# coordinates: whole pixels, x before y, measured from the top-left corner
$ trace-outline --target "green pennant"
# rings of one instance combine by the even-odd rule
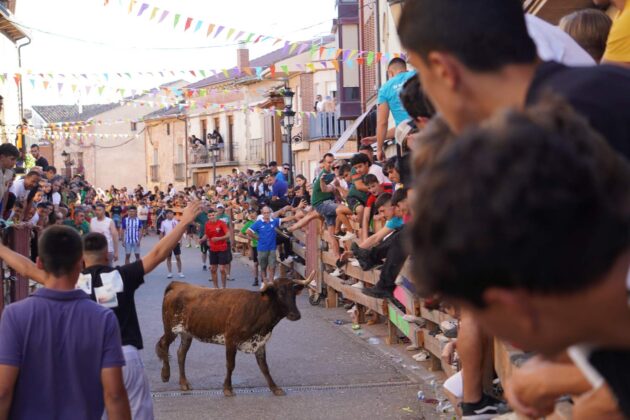
[[[247,38],[244,42],[247,43],[249,43],[254,35],[255,35],[254,33],[250,33]]]
[[[375,56],[375,54],[373,51],[369,51],[367,55],[367,59],[366,61],[368,66],[370,66],[373,64]]]
[[[181,16],[180,14],[176,14],[174,18],[174,27],[176,27],[179,21]]]

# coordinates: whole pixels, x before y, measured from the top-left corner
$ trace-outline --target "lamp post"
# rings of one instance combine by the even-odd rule
[[[285,107],[283,113],[282,125],[285,129],[288,143],[289,163],[289,178],[287,181],[289,185],[292,185],[293,177],[293,164],[292,141],[292,130],[295,120],[295,111],[293,111],[293,99],[295,94],[286,82],[284,89],[283,96]]]
[[[220,149],[220,147],[218,146],[216,137],[211,134],[208,134],[207,137],[208,141],[210,141],[210,144],[208,149],[212,156],[213,172],[213,184],[216,184],[216,171],[217,155]]]

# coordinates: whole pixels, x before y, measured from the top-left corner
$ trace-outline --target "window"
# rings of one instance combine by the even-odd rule
[[[131,122],[131,131],[137,131],[137,123],[135,122]]]
[[[167,123],[166,126],[166,134],[169,135],[171,134],[170,125],[170,123]]]
[[[156,165],[158,164],[158,150],[159,149],[155,148],[153,150],[153,164]]]
[[[184,163],[184,146],[181,144],[179,144],[177,148],[177,163]]]

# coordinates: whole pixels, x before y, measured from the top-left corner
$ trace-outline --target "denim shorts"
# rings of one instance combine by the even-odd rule
[[[126,255],[135,254],[140,254],[141,252],[139,243],[125,243],[124,246]]]
[[[332,200],[326,200],[315,206],[315,211],[325,218],[325,223],[329,226],[334,226],[336,221],[336,210],[339,205]]]

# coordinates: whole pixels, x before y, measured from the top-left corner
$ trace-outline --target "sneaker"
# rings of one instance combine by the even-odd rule
[[[179,273],[178,276],[180,278],[185,278],[185,275],[183,273]]]
[[[169,279],[173,278],[173,274],[171,273],[170,272],[167,276],[168,280]]]
[[[229,277],[228,276],[227,281],[232,281],[232,282],[237,280],[235,278],[231,278]]]
[[[456,321],[443,321],[440,325],[440,327],[447,338],[457,338],[458,330],[458,326]]]
[[[430,355],[426,350],[422,350],[422,351],[412,356],[413,359],[419,362],[425,361],[430,359]]]
[[[426,320],[424,318],[418,317],[414,315],[408,314],[403,315],[403,317],[405,321],[414,323],[421,327],[425,325],[426,324]]]
[[[255,287],[259,285],[258,280],[259,279],[255,279],[254,284],[253,282],[252,286]]]
[[[357,282],[351,286],[351,287],[359,289],[364,289],[363,283],[360,281]]]
[[[462,410],[462,420],[489,420],[501,414],[499,409],[502,404],[499,400],[485,394],[484,394],[481,400],[476,403],[461,403],[460,406]]]
[[[191,244],[187,244],[186,247],[187,248],[191,248]]]
[[[392,298],[393,296],[391,291],[385,290],[375,286],[376,287],[367,288],[363,288],[362,292],[366,295],[372,297],[380,299],[388,298]]]
[[[204,265],[203,264],[202,271],[207,271],[207,267],[208,266]]]
[[[292,260],[294,260],[292,256],[288,256],[283,260],[282,261],[283,264],[288,264],[292,262],[294,261]]]
[[[342,236],[337,236],[337,237],[341,243],[352,240],[356,238],[356,235],[353,233],[349,231],[344,235]]]
[[[348,313],[352,314],[355,310],[356,308],[357,310],[356,305],[352,305],[349,310],[345,311]]]
[[[332,276],[335,277],[339,277],[344,274],[343,270],[342,270],[338,268],[336,270],[329,274]]]
[[[398,275],[395,281],[395,284],[399,286],[402,286],[404,282],[403,277],[399,276]]]
[[[351,265],[351,266],[356,267],[360,267],[360,265],[359,261],[355,258],[350,258],[349,261]]]

